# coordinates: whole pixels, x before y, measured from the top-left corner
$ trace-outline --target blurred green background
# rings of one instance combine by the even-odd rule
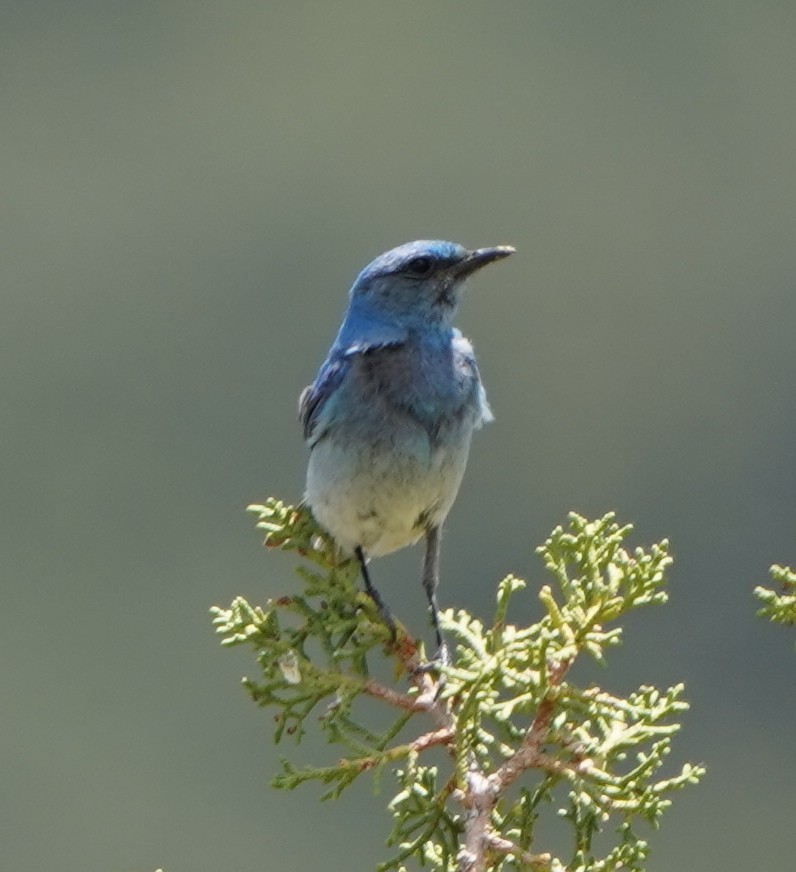
[[[417,237],[446,237],[472,246],[512,242],[519,253],[473,281],[458,322],[475,344],[497,421],[476,438],[466,481],[447,526],[441,601],[489,614],[496,580],[513,570],[537,587],[543,575],[532,550],[571,509],[594,516],[611,509],[636,524],[633,545],[671,537],[675,557],[669,606],[635,616],[603,679],[613,688],[685,680],[693,707],[674,754],[711,767],[704,784],[679,796],[653,840],[652,870],[793,869],[795,634],[756,619],[752,590],[773,562],[796,563],[796,244],[796,4],[774,0],[693,2],[320,3],[48,2],[4,3],[0,43],[2,210],[2,616],[0,840],[4,867],[19,872],[203,872],[251,869],[317,870],[375,867],[388,829],[387,786],[375,801],[365,783],[333,805],[320,805],[314,786],[283,796],[265,786],[279,764],[269,714],[253,708],[238,683],[251,664],[245,653],[220,651],[206,610],[241,593],[258,602],[296,586],[289,561],[264,552],[243,507],[270,494],[294,501],[301,496],[306,455],[295,418],[295,397],[316,371],[343,315],[346,290],[361,267],[381,250]],[[425,628],[417,549],[379,561],[373,570],[384,595],[406,621]],[[324,761],[335,751],[309,743],[291,754],[297,761]]]

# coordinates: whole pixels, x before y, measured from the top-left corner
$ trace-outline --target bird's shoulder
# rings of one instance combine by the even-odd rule
[[[393,350],[403,344],[403,338],[381,336],[368,338],[361,336],[356,338],[350,337],[346,343],[339,336],[327,358],[322,365],[314,382],[303,389],[299,397],[298,418],[303,427],[305,439],[310,440],[318,436],[318,423],[324,410],[358,359],[384,351]]]
[[[477,374],[477,366],[473,347],[469,339],[464,336],[458,328],[452,328],[450,336],[450,345],[456,364],[466,369],[473,369]]]
[[[298,412],[299,421],[302,425],[305,439],[311,439],[316,428],[318,419],[325,405],[342,381],[350,365],[350,360],[345,354],[333,354],[322,365],[314,382],[303,389],[299,397]]]
[[[493,420],[493,415],[486,397],[486,393],[482,382],[472,343],[455,327],[452,332],[451,343],[455,368],[469,387],[468,392],[472,400],[472,407],[475,412],[474,424],[478,427]]]
[[[471,343],[459,330],[454,328],[451,337],[451,347],[454,367],[456,371],[463,380],[475,386],[480,384],[481,379],[473,347]]]

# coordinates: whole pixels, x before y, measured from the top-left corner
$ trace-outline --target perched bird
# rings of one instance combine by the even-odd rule
[[[441,658],[447,656],[438,622],[436,591],[439,574],[440,529],[456,496],[465,468],[473,431],[492,419],[470,342],[452,324],[466,278],[482,267],[515,251],[507,245],[469,250],[452,242],[422,240],[404,244],[377,257],[359,275],[351,289],[343,323],[315,381],[300,395],[299,414],[310,453],[305,496],[314,516],[344,551],[357,557],[366,589],[395,637],[394,622],[370,579],[366,560],[393,552],[425,537],[426,547],[422,577]]]

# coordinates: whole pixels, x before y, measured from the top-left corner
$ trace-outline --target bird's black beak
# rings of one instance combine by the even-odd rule
[[[454,267],[453,271],[457,278],[465,278],[486,265],[493,262],[504,258],[515,252],[515,247],[508,245],[500,245],[498,246],[481,248],[469,251]]]

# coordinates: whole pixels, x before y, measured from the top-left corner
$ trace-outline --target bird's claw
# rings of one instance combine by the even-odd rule
[[[418,665],[415,670],[416,673],[429,673],[436,672],[440,673],[440,680],[443,681],[443,675],[440,669],[451,665],[452,663],[447,643],[442,642],[434,656],[429,660]]]

